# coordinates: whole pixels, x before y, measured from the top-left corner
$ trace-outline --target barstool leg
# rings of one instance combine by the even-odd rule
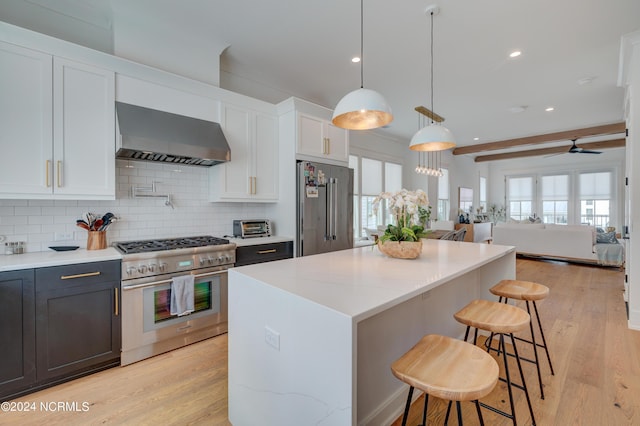
[[[456,401],[456,405],[458,417],[458,425],[462,426],[463,425],[462,416],[461,405],[460,401]]]
[[[429,394],[424,392],[425,400],[423,411],[422,423],[421,426],[426,426],[426,421],[428,406],[428,402]]]
[[[541,376],[539,359],[538,354],[538,347],[536,343],[534,330],[533,325],[533,318],[531,315],[529,300],[526,300],[526,307],[531,319],[529,323],[532,342],[533,347],[534,351],[534,355],[538,378],[541,396],[544,401],[544,392],[542,380]]]
[[[445,418],[444,423],[445,426],[448,425],[448,421],[451,409],[452,403],[452,401],[450,401],[449,400],[448,405]]]
[[[536,425],[535,418],[529,394],[524,375],[519,355],[517,349],[516,340],[513,335],[513,333],[510,333],[510,337],[513,345],[515,358],[517,363],[521,378],[522,382],[522,386],[525,393],[526,398],[531,416],[532,420],[532,425],[534,426]],[[506,354],[506,349],[503,345],[503,351],[504,349]],[[515,422],[515,415],[514,420]]]
[[[536,318],[542,339],[544,349],[545,349],[551,372],[552,375],[555,375],[547,345],[544,333],[541,324],[540,318],[538,312],[536,301],[533,301],[534,310],[536,315]]]
[[[499,350],[502,350],[503,360],[504,364],[507,387],[508,392],[509,396],[509,400],[511,411],[511,415],[514,426],[518,425],[517,424],[515,407],[512,389],[510,374],[508,366],[508,358],[505,345],[504,338],[504,334],[500,333],[499,336]]]
[[[484,423],[480,405],[479,400],[474,400],[476,407],[479,420],[480,424],[480,426],[484,426]]]
[[[405,408],[402,422],[402,426],[406,426],[407,421],[411,403],[412,395],[414,390],[414,386],[410,386],[410,387]]]

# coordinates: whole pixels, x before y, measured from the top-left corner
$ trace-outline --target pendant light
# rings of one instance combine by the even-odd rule
[[[364,88],[363,79],[363,0],[361,0],[360,10],[361,18],[360,22],[361,30],[360,63],[361,88],[346,94],[338,103],[335,108],[332,119],[332,123],[338,127],[351,130],[363,130],[379,128],[388,124],[393,120],[391,108],[382,95],[375,91]]]
[[[455,139],[451,131],[439,123],[437,123],[432,120],[430,125],[424,127],[417,132],[412,138],[410,144],[410,149],[417,151],[439,151],[449,149],[456,146]],[[433,16],[439,12],[439,7],[436,5],[432,5],[426,8],[426,13],[429,13],[431,18],[431,46],[430,50],[431,64],[431,111],[434,111],[433,106],[433,49]]]

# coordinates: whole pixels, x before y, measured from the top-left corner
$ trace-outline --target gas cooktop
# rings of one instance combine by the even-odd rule
[[[158,239],[134,241],[118,242],[114,243],[114,247],[124,254],[132,254],[188,248],[209,246],[229,244],[229,240],[210,236],[197,236],[195,237]]]

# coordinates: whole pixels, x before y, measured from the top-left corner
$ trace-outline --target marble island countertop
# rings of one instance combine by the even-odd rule
[[[267,263],[234,268],[240,273],[272,286],[335,310],[359,321],[429,290],[441,284],[514,251],[514,247],[485,244],[463,243],[434,240],[423,240],[423,251],[419,258],[412,260],[388,258],[374,246],[362,247],[317,255],[284,260],[274,263]]]

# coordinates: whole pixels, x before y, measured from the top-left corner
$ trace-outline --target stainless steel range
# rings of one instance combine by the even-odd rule
[[[125,365],[211,337],[227,332],[227,271],[235,262],[235,245],[224,239],[209,236],[121,242],[113,245],[123,254],[122,269],[122,348],[121,364]],[[190,274],[194,276],[193,291],[193,312],[183,315],[171,315],[171,292],[176,279]]]

